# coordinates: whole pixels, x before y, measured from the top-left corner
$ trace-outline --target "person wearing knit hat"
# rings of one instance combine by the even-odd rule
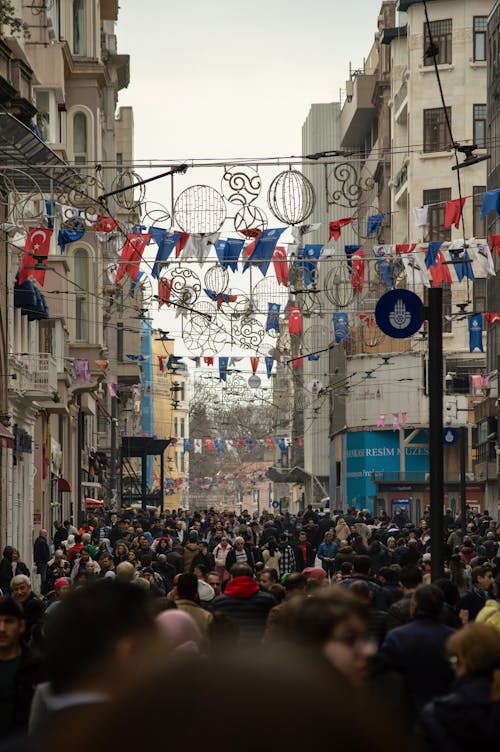
[[[55,597],[47,608],[45,612],[46,617],[49,617],[54,614],[64,598],[71,592],[72,588],[70,579],[66,577],[60,577],[55,580],[54,587]]]
[[[316,567],[308,567],[303,570],[303,574],[305,575],[307,579],[313,579],[318,581],[322,584],[326,579],[327,575],[326,571],[322,568]]]
[[[160,613],[155,620],[161,634],[166,637],[171,647],[175,651],[200,653],[203,646],[204,640],[203,636],[197,624],[191,615],[184,611],[179,609],[169,609]]]

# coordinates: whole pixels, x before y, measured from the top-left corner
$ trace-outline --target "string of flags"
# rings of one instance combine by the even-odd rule
[[[210,453],[221,453],[232,450],[235,447],[244,447],[249,450],[259,447],[266,447],[272,450],[278,449],[282,454],[286,454],[288,448],[294,444],[300,447],[303,447],[303,436],[297,437],[271,437],[260,439],[238,438],[234,439],[206,438],[186,438],[182,439],[175,437],[171,438],[172,443],[183,442],[183,452],[188,453],[200,454],[205,452]]]

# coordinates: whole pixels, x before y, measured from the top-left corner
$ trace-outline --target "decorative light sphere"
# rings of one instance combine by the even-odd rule
[[[268,206],[275,217],[284,224],[291,225],[298,225],[304,222],[310,216],[314,209],[316,200],[314,188],[310,181],[300,172],[290,169],[277,175],[270,185],[268,193]]]

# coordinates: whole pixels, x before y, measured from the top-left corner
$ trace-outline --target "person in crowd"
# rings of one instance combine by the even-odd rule
[[[285,640],[300,645],[324,660],[343,676],[348,683],[357,688],[365,687],[369,681],[371,663],[376,651],[376,646],[369,634],[367,609],[356,599],[336,586],[319,594],[306,598],[294,598],[287,602],[283,622],[283,631]]]
[[[471,573],[472,583],[472,589],[461,598],[458,605],[458,610],[463,621],[473,621],[489,599],[492,598],[493,576],[492,568],[488,565],[481,565],[473,568]]]
[[[43,601],[36,596],[32,589],[30,578],[25,575],[20,574],[12,578],[10,586],[14,598],[22,608],[25,622],[24,637],[28,643],[43,618],[45,609]]]
[[[25,621],[22,607],[13,597],[0,597],[0,742],[4,742],[9,737],[20,734],[27,729],[31,704],[36,685],[40,682],[41,670],[40,663],[24,639],[25,631]]]
[[[5,546],[2,554],[2,558],[0,562],[0,590],[3,595],[11,595],[10,584],[13,575],[12,563],[13,557],[13,546]]]
[[[40,578],[41,586],[41,592],[45,594],[46,590],[47,565],[51,557],[50,552],[50,548],[48,542],[48,533],[46,529],[41,529],[39,535],[35,540],[33,558]]]
[[[215,545],[212,551],[215,563],[215,570],[221,578],[222,581],[229,579],[229,573],[226,567],[226,563],[227,555],[231,548],[228,537],[221,533],[220,542]]]
[[[184,561],[184,572],[188,573],[192,572],[193,562],[200,552],[201,548],[199,542],[198,532],[194,530],[188,533],[188,541],[184,547],[183,553]]]
[[[388,616],[388,630],[401,626],[410,622],[412,617],[411,611],[412,597],[416,590],[422,583],[422,571],[417,567],[408,567],[401,570],[399,574],[399,584],[401,592],[399,599],[392,603],[389,609]]]
[[[350,577],[344,579],[340,582],[340,586],[348,588],[356,581],[364,581],[372,593],[374,607],[381,609],[386,609],[387,604],[385,598],[381,585],[371,577],[371,562],[369,556],[362,554],[354,557],[352,573]]]
[[[393,603],[401,599],[403,593],[399,584],[400,568],[396,566],[387,566],[381,568],[378,573],[378,580],[382,587],[388,608],[390,608]]]
[[[436,695],[449,691],[453,677],[451,669],[445,655],[445,645],[449,637],[454,633],[453,629],[440,622],[444,599],[441,591],[433,585],[423,585],[415,590],[411,599],[411,622],[389,631],[380,649],[380,654],[388,667],[402,675],[405,681],[409,702],[413,711],[417,712]]]
[[[302,573],[296,572],[292,572],[285,576],[283,585],[285,590],[285,595],[284,599],[270,610],[267,617],[265,633],[263,638],[264,642],[279,641],[283,639],[283,624],[287,614],[286,605],[291,599],[298,597],[305,597],[306,593],[307,577]]]
[[[280,576],[297,571],[297,566],[294,549],[290,542],[290,533],[285,532],[280,535],[279,545],[278,545],[280,553],[279,566],[279,572]]]
[[[234,544],[228,553],[226,559],[226,568],[229,572],[234,565],[235,564],[247,564],[253,571],[255,563],[252,549],[249,543],[245,543],[243,536],[237,536],[234,540]]]
[[[262,571],[259,578],[259,583],[261,590],[268,592],[278,583],[279,579],[279,575],[277,570],[273,568],[269,568],[265,567]]]
[[[230,571],[231,578],[226,587],[224,593],[214,599],[211,606],[212,612],[221,611],[235,620],[239,625],[241,638],[244,642],[260,640],[263,635],[268,614],[271,609],[277,603],[269,593],[262,591],[253,576],[252,568],[247,563],[239,563],[233,565]]]
[[[200,599],[198,587],[198,578],[192,573],[184,573],[178,577],[176,585],[176,593],[175,600],[177,608],[186,612],[193,618],[201,632],[206,638],[209,625],[213,618],[212,614],[200,606]]]
[[[163,611],[156,617],[155,621],[160,634],[166,638],[168,647],[176,653],[183,653],[188,652],[198,654],[202,653],[206,645],[206,635],[200,628],[196,620],[187,611],[179,609],[169,609]],[[180,575],[183,577],[188,575]]]
[[[266,569],[273,569],[279,572],[280,568],[281,553],[277,541],[274,537],[268,538],[267,543],[260,549],[263,561]]]
[[[333,532],[327,531],[324,536],[324,539],[318,549],[317,556],[320,560],[323,568],[327,574],[328,578],[334,577],[335,569],[335,559],[338,549],[338,547],[333,538]]]
[[[352,583],[349,587],[349,592],[366,607],[368,615],[368,631],[378,649],[383,642],[387,632],[387,625],[388,615],[387,611],[377,608],[373,603],[373,593],[368,586],[368,584],[361,579]]]
[[[298,536],[298,542],[294,550],[294,553],[298,571],[303,571],[304,568],[314,566],[315,558],[315,553],[313,548],[307,537],[307,533],[301,529]]]
[[[62,542],[66,540],[68,536],[68,530],[66,526],[61,524],[59,520],[54,521],[54,527],[53,544],[55,551],[62,547],[61,546]]]
[[[139,673],[151,646],[155,645],[157,633],[149,591],[118,580],[100,579],[70,593],[48,622],[45,634],[45,652],[48,682],[37,687],[30,716],[30,732],[35,740],[44,735],[44,749],[60,749],[60,735],[71,729],[81,728],[82,715],[87,711],[94,717],[102,704],[108,702],[119,693],[123,681],[130,680],[130,666],[134,665],[134,672]],[[91,635],[91,650],[89,641]]]
[[[425,743],[419,747],[434,752],[481,750],[500,750],[500,632],[487,624],[475,621],[454,633],[446,642],[446,651],[456,677],[449,693],[434,699],[424,707],[420,715],[416,734],[419,741]]]

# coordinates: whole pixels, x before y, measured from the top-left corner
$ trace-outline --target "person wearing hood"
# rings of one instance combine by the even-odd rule
[[[223,594],[217,597],[212,601],[211,608],[213,612],[220,611],[234,620],[240,626],[240,639],[244,642],[254,642],[262,639],[269,611],[276,605],[276,601],[269,593],[261,591],[258,584],[252,575],[252,569],[247,563],[239,563],[233,565],[230,571],[231,577]]]

